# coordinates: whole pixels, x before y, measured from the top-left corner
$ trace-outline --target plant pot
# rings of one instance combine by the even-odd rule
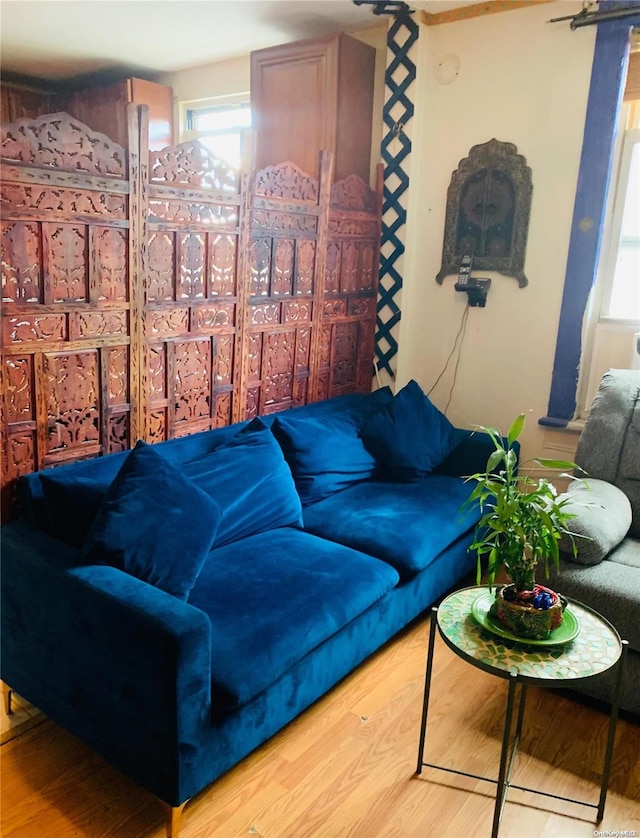
[[[510,584],[497,589],[495,600],[490,610],[490,616],[515,635],[524,639],[542,640],[548,638],[551,632],[561,624],[566,602],[559,594],[537,583],[531,591],[517,591],[514,585]]]

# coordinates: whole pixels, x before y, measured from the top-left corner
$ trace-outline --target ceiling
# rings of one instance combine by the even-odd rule
[[[349,0],[0,0],[0,65],[2,72],[58,81],[78,76],[118,69],[149,77],[226,59],[264,47],[338,31],[350,31],[381,25],[386,18],[374,15],[370,6],[356,6]],[[470,5],[482,0],[417,0],[410,3],[412,9],[436,13]]]

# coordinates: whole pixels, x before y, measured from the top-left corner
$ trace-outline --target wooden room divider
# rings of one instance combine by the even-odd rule
[[[354,175],[332,185],[332,154],[323,151],[318,181],[288,162],[239,176],[196,141],[149,153],[146,107],[128,106],[128,151],[62,112],[3,126],[0,206],[2,210],[2,479],[4,516],[8,514],[17,477],[33,470],[131,448],[139,437],[154,443],[343,393],[370,390],[375,326],[382,180],[380,171],[375,191]]]

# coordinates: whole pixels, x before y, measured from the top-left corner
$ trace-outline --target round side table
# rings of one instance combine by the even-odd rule
[[[488,630],[472,615],[473,604],[482,595],[486,595],[487,587],[475,586],[451,593],[432,612],[428,649],[417,774],[421,774],[424,766],[496,784],[492,838],[498,835],[500,822],[509,787],[597,809],[597,822],[601,821],[604,813],[618,712],[619,698],[627,646],[610,623],[598,613],[576,601],[569,599],[567,607],[579,623],[579,631],[575,639],[563,645],[551,645],[510,639]],[[510,780],[523,725],[527,685],[534,685],[555,688],[572,686],[584,680],[601,674],[615,666],[617,671],[601,780],[599,804],[580,801],[513,784]],[[456,770],[424,761],[424,755],[436,628],[441,638],[453,653],[471,665],[509,681],[498,779],[491,778]],[[512,738],[514,706],[518,686],[520,691],[515,732]]]

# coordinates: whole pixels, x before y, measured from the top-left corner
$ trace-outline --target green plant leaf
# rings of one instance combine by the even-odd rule
[[[495,450],[488,459],[486,467],[486,472],[492,472],[496,467],[504,458],[504,452],[501,450]]]
[[[522,413],[518,415],[514,421],[509,429],[507,438],[510,445],[519,438],[524,426],[525,422],[525,414]]]
[[[555,469],[572,469],[576,466],[574,463],[567,461],[558,459],[536,458],[534,461],[544,468]]]

